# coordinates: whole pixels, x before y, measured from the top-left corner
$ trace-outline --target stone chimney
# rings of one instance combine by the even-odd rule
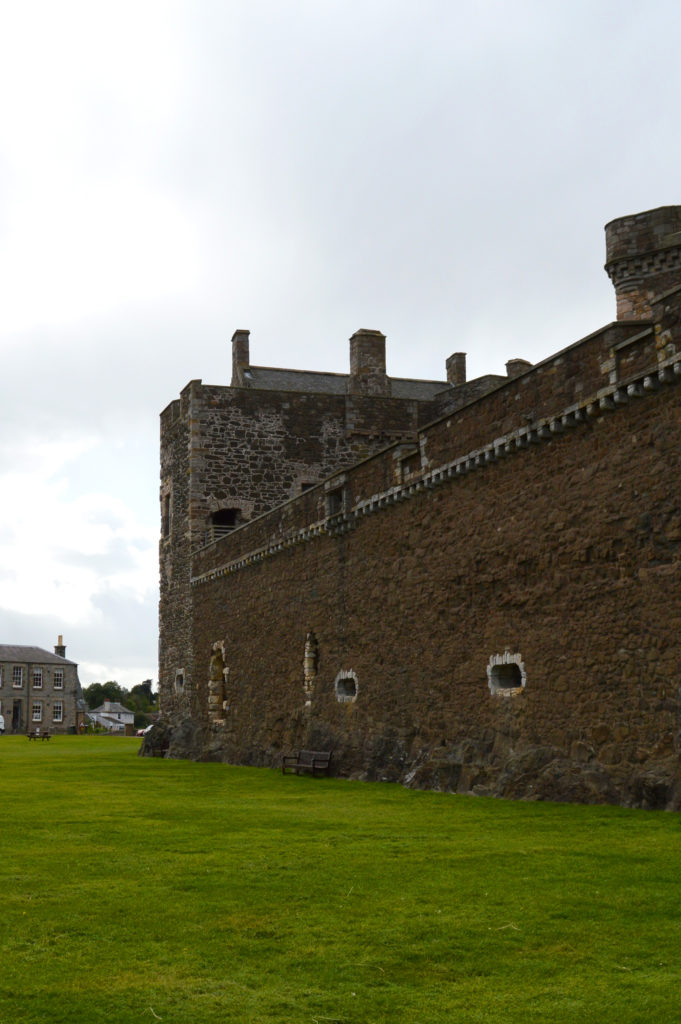
[[[664,292],[681,282],[681,206],[667,206],[610,221],[605,227],[606,243],[606,270],[615,288],[617,304],[617,320],[643,320],[652,318],[652,302]]]
[[[505,363],[507,376],[510,378],[516,377],[523,373],[532,367],[532,363],[524,359],[516,358],[508,361]]]
[[[58,634],[58,639],[57,643],[54,647],[54,654],[60,657],[65,658],[65,652],[66,648],[63,642],[63,636]]]
[[[451,386],[462,384],[466,382],[466,353],[461,352],[459,353],[453,353],[446,361],[446,369],[447,381]]]
[[[249,342],[250,330],[236,330],[232,337],[232,374],[231,387],[243,386],[244,382],[243,371],[250,365],[249,348]]]
[[[385,335],[376,330],[360,329],[354,333],[350,339],[350,375],[347,388],[350,394],[374,396],[390,396],[390,382],[386,372]]]

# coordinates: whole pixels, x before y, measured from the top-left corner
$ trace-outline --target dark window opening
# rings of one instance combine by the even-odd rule
[[[300,487],[300,492],[303,493],[308,490],[315,486],[313,483],[309,482],[301,482]]]
[[[351,702],[356,699],[358,690],[357,683],[357,679],[354,673],[340,673],[335,682],[335,687],[336,697],[339,702]]]
[[[340,514],[343,510],[344,502],[344,488],[341,487],[328,492],[326,496],[326,508],[328,517]]]
[[[491,680],[492,684],[495,689],[512,689],[522,687],[522,674],[519,666],[514,663],[494,665],[491,670]]]
[[[241,513],[239,508],[224,508],[216,511],[210,516],[210,526],[208,531],[207,540],[208,543],[219,539],[230,533],[240,524],[241,518]]]
[[[420,451],[416,451],[401,460],[401,471],[403,480],[420,472],[421,470],[421,460]]]
[[[170,533],[170,494],[163,495],[162,508],[162,537],[168,537]]]

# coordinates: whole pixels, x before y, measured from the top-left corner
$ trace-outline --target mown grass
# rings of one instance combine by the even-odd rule
[[[266,770],[137,758],[139,741],[104,737],[57,738],[45,745],[7,736],[0,738],[0,1024],[71,1022],[230,1024],[449,1024],[453,1022],[669,1022],[681,1020],[680,825],[678,815],[565,805],[514,803],[404,790],[398,786],[285,776]]]

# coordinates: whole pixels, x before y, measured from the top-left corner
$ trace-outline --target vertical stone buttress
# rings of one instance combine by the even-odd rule
[[[619,218],[608,223],[605,228],[606,240],[606,270],[616,291],[618,320],[644,320],[652,318],[652,305],[664,292],[678,284],[681,261],[681,206],[665,206],[653,210]]]

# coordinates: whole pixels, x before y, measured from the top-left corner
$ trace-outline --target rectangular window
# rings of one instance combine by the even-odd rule
[[[43,673],[42,668],[34,668],[33,673],[33,688],[42,688],[43,684]]]
[[[63,689],[63,669],[55,669],[53,675],[53,683],[54,689]]]
[[[61,701],[55,701],[53,705],[53,722],[62,722],[63,718],[63,705]]]
[[[32,722],[38,722],[42,721],[42,703],[32,703]]]
[[[3,681],[3,668],[0,664],[0,688],[2,687]]]
[[[19,688],[23,686],[23,666],[13,666],[12,675],[14,688]]]
[[[171,504],[170,494],[165,494],[162,499],[162,535],[165,539],[169,536],[170,532]]]
[[[420,449],[417,449],[407,453],[401,458],[400,462],[401,476],[403,482],[420,473],[422,469]]]
[[[325,494],[325,510],[327,518],[337,516],[348,510],[350,497],[346,474],[341,474],[326,482],[324,486]]]

